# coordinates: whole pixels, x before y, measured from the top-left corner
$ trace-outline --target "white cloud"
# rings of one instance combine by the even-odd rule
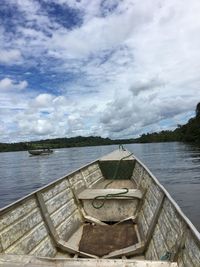
[[[132,85],[129,90],[133,93],[134,96],[136,96],[142,93],[147,93],[145,92],[151,90],[152,92],[156,89],[158,89],[164,86],[164,85],[161,81],[154,79],[152,79],[148,81],[139,81]]]
[[[1,91],[8,90],[24,90],[28,85],[27,81],[22,81],[18,82],[13,80],[9,78],[5,78],[1,80],[0,81],[0,89]]]
[[[174,119],[174,128],[178,124],[178,120],[180,115],[194,109],[196,102],[196,97],[194,96],[187,97],[181,96],[174,96],[174,98],[169,97],[163,98],[161,93],[154,94],[147,93],[144,95],[140,95],[136,96],[132,94],[128,97],[119,99],[117,98],[111,102],[109,104],[101,116],[101,122],[104,128],[108,133],[108,134],[114,138],[120,138],[123,134],[123,137],[132,137],[136,135],[141,134],[148,131],[155,131],[159,129],[166,129],[165,125],[158,125],[162,122],[167,119]]]
[[[51,134],[53,131],[53,126],[50,121],[43,119],[35,119],[30,123],[29,121],[25,120],[26,121],[21,120],[19,121],[19,125],[20,129],[25,131],[27,134],[39,136],[43,136]]]
[[[34,101],[34,106],[39,107],[50,107],[52,105],[52,101],[53,99],[52,95],[48,94],[41,94],[39,95],[38,95]]]
[[[20,62],[22,58],[22,56],[20,50],[14,49],[10,49],[8,50],[4,49],[0,49],[0,64],[4,64],[13,65],[20,63]]]

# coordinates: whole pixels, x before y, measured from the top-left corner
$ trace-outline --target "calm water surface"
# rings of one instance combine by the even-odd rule
[[[72,148],[55,150],[53,154],[45,156],[38,156],[32,157],[28,155],[28,152],[18,152],[0,153],[0,207],[3,207],[52,181],[80,167],[85,164],[90,162],[119,147],[117,146],[103,146],[97,147]],[[154,144],[133,144],[124,146],[129,150],[134,153],[138,158],[142,160],[158,179],[166,188],[195,226],[200,230],[200,148],[191,145],[179,143],[158,143]]]

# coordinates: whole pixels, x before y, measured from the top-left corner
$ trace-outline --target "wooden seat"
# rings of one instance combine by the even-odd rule
[[[113,189],[108,188],[104,189],[87,189],[81,192],[78,196],[79,199],[82,200],[89,200],[102,196],[107,196],[107,199],[131,199],[135,198],[140,199],[142,198],[142,193],[140,190],[136,189],[128,189],[128,192],[123,195],[123,191],[124,193],[125,189]],[[117,195],[118,194],[120,195]]]
[[[103,180],[102,180],[94,185],[92,188],[105,189],[111,188],[114,189],[126,188],[131,189],[137,189],[137,186],[135,182],[134,181],[134,180],[123,179],[117,180],[119,179],[114,180],[110,179],[105,179]]]

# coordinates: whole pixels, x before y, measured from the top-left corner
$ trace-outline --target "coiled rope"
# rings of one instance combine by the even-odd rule
[[[95,209],[99,209],[103,207],[105,203],[106,200],[110,198],[116,197],[131,198],[131,196],[127,196],[123,195],[125,194],[129,191],[128,188],[121,188],[125,190],[125,191],[120,192],[116,193],[112,193],[104,195],[100,195],[96,197],[92,200],[92,205]],[[97,200],[99,200],[102,199],[102,203],[98,204],[100,205],[95,204],[96,199]]]

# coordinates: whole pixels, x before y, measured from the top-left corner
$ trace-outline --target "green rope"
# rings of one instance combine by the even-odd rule
[[[120,159],[115,170],[115,171],[114,175],[112,179],[114,179],[115,180],[117,176],[119,169],[120,163],[125,159],[133,155],[133,153],[130,153],[130,154]]]
[[[132,155],[134,154],[132,153],[130,153],[130,154],[120,159],[115,170],[115,172],[113,176],[112,181],[111,181],[104,186],[104,188],[105,190],[108,186],[109,185],[112,183],[114,183],[112,182],[116,179],[118,172],[120,164],[121,161],[131,156]]]
[[[129,189],[127,188],[121,188],[125,190],[126,191],[116,193],[112,193],[104,195],[100,195],[96,197],[92,200],[92,205],[95,209],[99,209],[103,207],[105,203],[106,200],[112,197],[118,197],[133,198],[135,197],[128,196],[124,196],[124,194],[128,193]],[[95,204],[96,199],[97,200],[101,200],[102,198],[102,203],[101,203],[98,205]]]
[[[112,183],[113,183],[114,180],[112,180],[104,186],[104,190],[105,189]]]

